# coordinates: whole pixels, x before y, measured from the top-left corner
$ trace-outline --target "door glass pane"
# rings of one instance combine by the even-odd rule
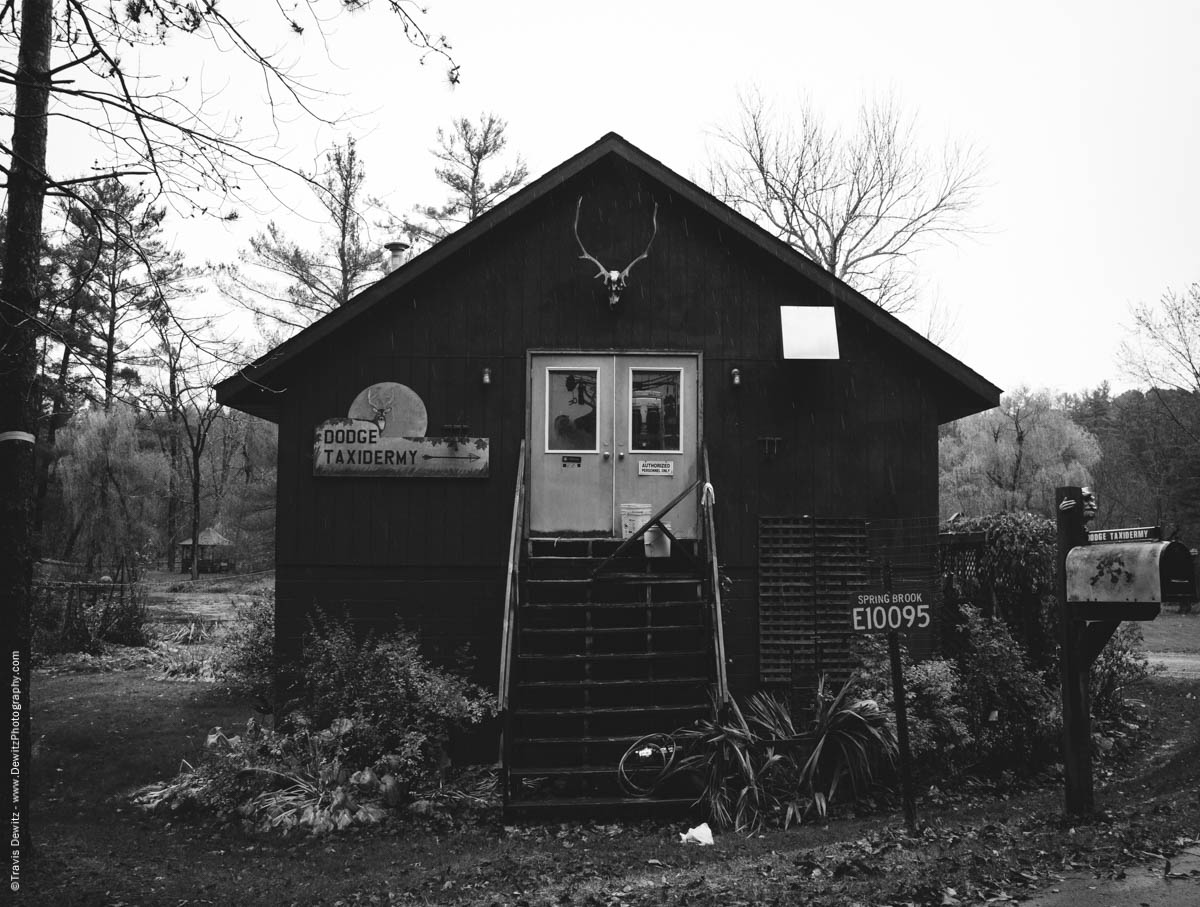
[[[597,369],[577,369],[569,370],[549,369],[547,373],[547,428],[546,451],[572,450],[597,451],[596,415],[596,401]]]
[[[680,451],[680,394],[681,374],[680,370],[652,370],[632,369],[631,374],[631,403],[630,446],[631,450],[664,451]]]

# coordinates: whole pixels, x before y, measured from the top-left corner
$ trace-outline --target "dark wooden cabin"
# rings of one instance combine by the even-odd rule
[[[846,670],[850,591],[892,584],[932,584],[937,541],[939,424],[998,405],[998,388],[782,242],[615,134],[609,134],[218,386],[220,402],[278,423],[277,632],[281,648],[294,649],[313,605],[344,608],[363,621],[404,621],[437,657],[470,642],[481,681],[500,688],[506,785],[515,805],[611,795],[613,769],[629,741],[649,731],[671,730],[710,708],[710,692],[812,688],[818,673]],[[785,342],[829,341],[836,324],[836,358],[785,358]],[[657,526],[619,552],[622,537],[678,498]],[[623,268],[643,253],[614,295],[597,271]],[[810,325],[784,335],[781,314],[816,317]],[[553,780],[533,792],[518,781],[530,775]],[[912,635],[914,648],[929,647],[928,631]]]

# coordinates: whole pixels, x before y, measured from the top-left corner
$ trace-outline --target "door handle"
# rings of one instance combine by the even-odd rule
[[[622,449],[618,449],[618,459],[623,460],[625,457],[625,451]]]
[[[603,459],[607,461],[611,458],[611,452],[607,449],[602,452]]]

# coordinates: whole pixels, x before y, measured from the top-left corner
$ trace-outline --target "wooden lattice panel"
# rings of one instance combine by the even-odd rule
[[[822,672],[843,679],[852,669],[850,650],[852,636],[848,629],[849,594],[869,585],[867,530],[865,521],[806,517],[759,517],[759,611],[760,675],[763,683],[811,687]]]
[[[940,575],[944,587],[948,585],[957,593],[957,597],[962,600],[969,600],[979,586],[979,562],[986,537],[981,531],[972,533],[943,533],[939,535],[939,549]]]

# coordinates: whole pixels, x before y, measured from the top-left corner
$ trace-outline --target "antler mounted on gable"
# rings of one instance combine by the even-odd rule
[[[582,200],[582,195],[578,199],[574,225],[575,237],[582,253],[579,258],[593,263],[599,268],[595,277],[602,279],[609,294],[610,307],[615,308],[620,294],[626,287],[627,278],[632,267],[640,261],[648,257],[649,250],[657,233],[657,202],[655,203],[652,215],[653,231],[645,250],[620,271],[606,269],[604,265],[587,251],[579,236],[578,223]]]

